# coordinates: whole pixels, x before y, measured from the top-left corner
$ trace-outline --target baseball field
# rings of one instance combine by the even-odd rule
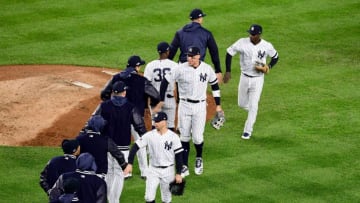
[[[279,62],[266,77],[253,134],[250,140],[240,139],[247,114],[237,106],[237,89],[240,73],[237,55],[232,62],[232,78],[229,83],[221,85],[222,105],[227,119],[224,127],[215,131],[208,122],[205,131],[204,160],[204,175],[195,176],[191,167],[184,196],[173,198],[173,203],[262,202],[359,202],[360,196],[360,136],[360,93],[359,89],[360,65],[360,2],[356,0],[339,1],[327,0],[310,1],[257,0],[249,1],[236,0],[170,1],[159,0],[119,1],[71,1],[35,0],[19,1],[1,0],[0,5],[0,145],[0,202],[47,202],[47,197],[39,185],[39,174],[49,159],[63,153],[58,143],[63,137],[73,137],[99,102],[99,91],[111,76],[105,72],[117,72],[125,67],[129,56],[140,55],[147,62],[157,58],[156,45],[161,41],[171,42],[176,30],[189,23],[188,14],[194,8],[201,8],[206,14],[203,26],[212,31],[219,47],[222,68],[224,72],[226,48],[240,38],[248,36],[246,31],[252,23],[262,24],[263,28],[263,38],[272,43],[279,53]],[[139,178],[138,168],[134,167],[135,177],[125,182],[121,202],[130,203],[144,202],[145,182]],[[73,84],[81,81],[93,86],[90,90]],[[194,150],[192,146],[189,161],[194,160]],[[212,64],[208,54],[206,62]],[[161,202],[159,192],[156,201]]]

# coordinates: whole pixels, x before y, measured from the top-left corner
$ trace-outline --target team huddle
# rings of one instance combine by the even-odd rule
[[[65,139],[61,144],[64,155],[55,157],[50,160],[40,175],[40,185],[47,194],[50,202],[101,202],[118,203],[122,194],[125,180],[132,177],[133,165],[136,155],[138,161],[140,177],[145,180],[145,202],[155,202],[157,188],[160,187],[162,202],[168,203],[172,201],[172,195],[182,194],[185,184],[185,178],[191,174],[189,160],[190,144],[192,140],[195,150],[194,175],[202,175],[204,171],[203,148],[207,105],[206,101],[208,85],[210,86],[215,103],[215,111],[222,116],[219,120],[224,121],[224,112],[221,106],[220,84],[229,82],[231,75],[231,59],[235,54],[240,53],[241,76],[238,91],[238,106],[249,112],[241,138],[250,140],[258,109],[258,105],[264,81],[264,75],[278,62],[278,55],[272,44],[260,38],[262,27],[255,24],[250,26],[249,37],[240,39],[227,48],[226,61],[226,71],[224,78],[221,71],[218,48],[212,33],[201,26],[206,15],[199,9],[193,9],[189,16],[191,22],[175,33],[173,41],[169,44],[165,42],[160,42],[157,47],[159,58],[146,64],[141,57],[136,55],[129,57],[126,69],[114,75],[104,86],[100,94],[102,101],[77,136],[73,139]],[[145,126],[144,115],[147,108],[151,111],[152,129],[148,130]],[[208,48],[214,68],[204,61]],[[179,60],[175,63],[173,59],[180,48]],[[139,74],[141,66],[145,65],[144,74]],[[175,185],[181,186],[181,192],[176,192]],[[267,56],[271,58],[270,64],[266,62]],[[214,127],[219,130],[222,124]]]

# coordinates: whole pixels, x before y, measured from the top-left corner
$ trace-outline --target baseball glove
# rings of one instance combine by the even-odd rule
[[[173,181],[169,184],[169,188],[172,194],[172,195],[179,196],[183,195],[186,183],[185,178],[184,180],[183,178],[181,183],[176,183],[175,179],[174,181]]]
[[[268,65],[258,62],[256,62],[255,67],[255,69],[266,74],[269,73],[270,69]]]
[[[225,117],[224,112],[220,111],[219,111],[217,112],[216,112],[215,116],[211,121],[211,123],[212,127],[213,127],[218,130],[224,125],[225,121]]]

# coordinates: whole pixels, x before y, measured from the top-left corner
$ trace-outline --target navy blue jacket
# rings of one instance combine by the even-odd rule
[[[54,185],[54,186],[50,193],[49,198],[49,202],[58,202],[61,195],[64,194],[64,183],[66,180],[71,178],[77,180],[78,184],[79,183],[75,193],[74,199],[78,199],[80,203],[107,203],[107,190],[106,183],[103,179],[96,175],[95,170],[96,172],[96,166],[94,158],[91,154],[87,153],[82,153],[79,157],[76,162],[77,167],[76,171],[72,172],[65,173],[60,176]]]
[[[110,152],[113,157],[117,160],[120,165],[124,170],[127,164],[124,157],[123,153],[118,149],[114,141],[110,138],[106,136],[101,135],[100,132],[95,132],[90,129],[86,129],[76,138],[79,142],[80,146],[80,152],[83,153],[88,152],[94,156],[97,167],[96,174],[107,174],[108,169],[107,152]]]
[[[135,129],[139,134],[141,136],[146,133],[145,123],[143,117],[137,108],[132,103],[128,102],[127,98],[119,96],[112,96],[110,100],[105,101],[101,103],[99,110],[100,115],[107,121],[107,123],[104,128],[102,134],[111,138],[115,142],[117,146],[122,146],[127,148],[131,143],[131,125],[133,125]]]
[[[109,99],[112,91],[112,86],[115,82],[120,81],[126,82],[125,83],[128,88],[127,91],[126,96],[130,102],[134,104],[138,109],[144,118],[144,111],[147,106],[147,102],[149,97],[151,100],[151,105],[154,106],[160,101],[160,97],[159,93],[156,89],[151,83],[151,82],[141,75],[138,74],[134,67],[128,67],[123,71],[113,76],[113,78],[106,84],[104,88],[101,92],[101,98],[104,102]]]
[[[201,56],[200,60],[204,62],[206,54],[206,50],[208,47],[211,58],[213,65],[214,63],[215,72],[217,73],[221,72],[221,69],[219,56],[218,47],[214,38],[211,32],[203,27],[199,23],[195,22],[190,22],[192,23],[187,24],[181,29],[176,32],[172,42],[171,42],[169,59],[173,60],[179,47],[180,49],[179,61],[183,63],[187,61],[187,57],[186,53],[189,46],[195,46],[199,48]]]
[[[68,172],[75,171],[76,167],[76,156],[67,154],[62,155],[64,156],[58,156],[51,159],[40,174],[40,185],[47,194],[50,188],[51,189],[58,178],[61,174]]]

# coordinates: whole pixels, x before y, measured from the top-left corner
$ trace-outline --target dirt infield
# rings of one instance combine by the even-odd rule
[[[58,146],[62,139],[75,137],[100,102],[99,93],[107,81],[112,77],[108,72],[116,72],[119,70],[102,68],[58,65],[19,65],[15,66],[0,66],[0,145],[13,146]],[[208,94],[208,119],[214,115],[213,101],[212,97]],[[76,82],[84,83],[93,87],[87,88],[73,84]],[[145,121],[149,129],[150,121],[149,113],[146,112]]]

